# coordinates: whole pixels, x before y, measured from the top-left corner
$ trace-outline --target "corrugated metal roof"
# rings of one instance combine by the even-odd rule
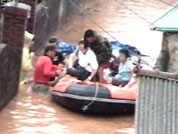
[[[158,78],[145,75],[146,76],[140,75],[138,77],[139,88],[139,92],[137,97],[136,106],[136,116],[135,120],[136,134],[177,134],[178,130],[178,118],[177,114],[178,108],[178,82],[174,80],[168,79]]]
[[[165,13],[150,25],[150,28],[153,30],[161,31],[166,32],[178,32],[178,3],[176,3],[176,4],[170,7],[166,13]]]

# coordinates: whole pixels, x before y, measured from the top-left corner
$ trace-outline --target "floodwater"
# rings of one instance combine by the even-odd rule
[[[152,0],[97,0],[89,1],[90,0],[84,2],[81,6],[82,11],[77,12],[72,15],[62,28],[58,29],[56,33],[54,33],[59,39],[67,42],[75,44],[82,38],[83,34],[86,29],[93,29],[106,37],[110,40],[118,40],[122,43],[129,44],[135,46],[143,53],[154,57],[158,56],[161,46],[162,33],[158,32],[150,31],[148,21],[151,22],[157,18],[161,12],[165,10],[168,6],[160,1]],[[0,133],[3,134],[100,134],[134,134],[134,115],[111,116],[87,115],[79,113],[75,113],[68,110],[58,105],[51,101],[50,96],[46,96],[32,93],[28,90],[28,86],[21,86],[18,95],[10,103],[0,114]],[[137,14],[145,19],[138,18],[138,15],[135,15],[131,10],[132,10]],[[100,27],[99,27],[91,21],[91,19],[95,21]],[[102,28],[106,31],[110,33],[110,35],[104,32]],[[82,12],[87,12],[87,16]],[[124,6],[127,6],[130,10],[129,10]]]
[[[149,25],[157,19],[171,5],[171,1],[175,0],[168,0],[165,2],[157,0],[96,0],[90,1],[92,0],[87,0],[78,7],[82,10],[72,14],[68,21],[64,25],[63,27],[58,30],[55,34],[60,40],[71,43],[76,44],[82,39],[85,30],[90,29],[97,31],[97,33],[102,35],[110,40],[110,41],[117,40],[121,43],[131,45],[136,47],[140,50],[143,55],[148,55],[154,59],[158,57],[161,48],[162,38],[162,32],[158,32],[156,31],[150,30]]]
[[[45,95],[32,93],[28,88],[28,86],[23,85],[19,91],[18,95],[10,103],[0,114],[0,133],[3,134],[96,134],[100,133],[105,134],[134,134],[134,128],[133,124],[134,120],[134,116],[132,115],[127,116],[111,115],[106,116],[98,115],[88,115],[80,113],[76,113],[69,110],[55,103],[51,100],[50,95],[46,96]]]

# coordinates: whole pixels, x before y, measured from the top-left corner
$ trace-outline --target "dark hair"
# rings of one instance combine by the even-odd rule
[[[56,51],[56,46],[54,45],[47,45],[44,52],[44,54],[45,56],[47,52],[50,51]]]
[[[49,38],[48,42],[51,43],[57,43],[58,39],[56,37],[52,37],[50,38]]]
[[[130,51],[128,49],[124,48],[120,50],[119,53],[121,53],[125,55],[127,57],[125,58],[132,57],[130,55]]]
[[[83,44],[85,49],[87,49],[89,47],[87,43],[84,42],[84,40],[80,40],[78,43],[78,45],[79,45]]]
[[[90,29],[89,29],[85,31],[84,35],[84,39],[86,39],[88,37],[95,37],[95,31],[94,31]]]
[[[41,0],[37,0],[37,4],[41,3],[43,1]]]

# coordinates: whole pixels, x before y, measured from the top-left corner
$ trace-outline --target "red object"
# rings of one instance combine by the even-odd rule
[[[136,100],[137,92],[138,94],[138,89],[137,82],[135,80],[131,80],[127,85],[123,87],[119,86],[115,86],[111,84],[107,84],[99,83],[100,88],[101,87],[106,87],[109,92],[112,99],[131,100]],[[92,85],[96,85],[96,82],[84,81],[77,80],[77,79],[71,76],[68,75],[66,76],[58,82],[58,84],[54,86],[55,87],[51,90],[54,91],[62,93],[65,93],[68,87],[72,85],[73,84],[79,84],[90,85],[88,86]]]
[[[34,82],[38,83],[42,83],[46,84],[48,83],[50,78],[55,76],[56,75],[56,71],[58,70],[62,70],[62,68],[57,66],[53,65],[51,60],[50,57],[46,56],[42,56],[40,57],[39,57],[36,63],[34,77]]]

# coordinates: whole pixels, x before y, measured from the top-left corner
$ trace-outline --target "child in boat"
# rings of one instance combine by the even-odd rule
[[[119,63],[120,61],[118,68],[118,72],[114,77],[108,78],[105,79],[105,82],[108,83],[115,85],[119,85],[123,86],[127,84],[131,79],[132,71],[134,66],[133,65],[130,59],[130,54],[128,49],[121,49],[119,52]]]
[[[84,44],[84,41],[80,41],[78,44],[78,50],[79,48],[78,57],[75,62],[73,66],[74,67],[68,67],[67,71],[66,69],[66,74],[68,74],[72,76],[76,77],[80,80],[89,80],[89,81],[93,79],[93,78],[97,72],[98,68],[98,63],[96,57],[96,56],[93,51],[89,48],[87,44]]]

